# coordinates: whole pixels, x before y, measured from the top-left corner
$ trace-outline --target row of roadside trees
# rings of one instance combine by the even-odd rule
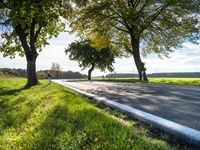
[[[117,56],[131,55],[134,59],[140,80],[148,80],[146,74],[146,69],[144,64],[141,59],[141,54],[146,55],[152,52],[158,54],[159,57],[166,56],[176,48],[180,47],[183,42],[188,41],[195,43],[199,40],[200,22],[199,24],[200,6],[200,1],[198,0],[141,0],[92,0],[21,0],[0,0],[0,25],[1,29],[0,50],[6,56],[13,58],[17,52],[20,56],[25,56],[27,61],[27,82],[26,87],[29,87],[38,84],[36,73],[36,61],[38,54],[46,44],[48,46],[48,39],[58,36],[59,33],[65,31],[66,21],[67,21],[72,33],[76,33],[83,40],[78,42],[82,43],[86,41],[90,41],[89,46],[91,46],[90,50],[94,48],[99,51],[109,51]],[[71,52],[69,48],[66,52],[73,53],[75,49]],[[79,64],[85,67],[85,64]],[[112,66],[108,65],[111,70]]]

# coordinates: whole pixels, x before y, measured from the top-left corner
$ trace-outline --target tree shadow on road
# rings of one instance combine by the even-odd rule
[[[88,89],[87,92],[118,102],[149,113],[180,123],[194,128],[194,121],[196,128],[200,129],[200,127],[197,122],[200,124],[200,115],[197,113],[200,106],[200,92],[193,92],[193,90],[186,90],[178,89],[175,87],[168,86],[150,85],[135,85],[119,84],[117,83],[113,86],[109,86],[101,87],[94,89]],[[191,94],[193,99],[191,101]]]

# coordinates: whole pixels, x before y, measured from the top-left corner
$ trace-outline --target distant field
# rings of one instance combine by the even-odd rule
[[[164,84],[177,85],[194,86],[200,86],[200,78],[149,78],[149,82],[145,82],[151,84]],[[140,83],[139,79],[137,78],[105,78],[103,79],[99,78],[95,78],[92,80],[100,81],[104,81],[121,82],[127,82],[136,83]]]
[[[28,150],[31,149],[43,150],[48,149],[58,149],[77,150],[82,149],[86,150],[97,149],[112,149],[127,150],[131,149],[140,150],[162,150],[169,149],[169,147],[164,141],[152,139],[145,134],[141,134],[140,132],[133,130],[133,125],[126,126],[115,119],[106,112],[87,102],[88,101],[77,94],[52,82],[49,86],[47,81],[39,81],[42,83],[29,89],[23,89],[23,85],[25,84],[25,79],[19,78],[0,78],[0,149],[5,150],[10,149],[15,150],[24,149]]]

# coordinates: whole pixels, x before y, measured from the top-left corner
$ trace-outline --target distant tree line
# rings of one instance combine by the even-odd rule
[[[6,76],[21,77],[25,77],[27,76],[26,71],[25,69],[16,69],[4,68],[0,68],[0,75],[2,76]],[[80,72],[64,71],[60,71],[59,74],[58,78],[61,79],[77,78],[87,78],[87,75],[79,73]],[[47,74],[49,70],[40,70],[42,71],[37,71],[38,80],[39,79],[46,79],[48,78]],[[52,75],[52,78],[57,78],[57,76]],[[51,73],[51,70],[50,71]]]
[[[25,69],[16,69],[4,68],[0,68],[0,73],[2,76],[6,76],[21,77],[26,77],[27,76],[26,71]]]
[[[175,78],[173,77],[178,78],[200,78],[200,72],[181,72],[175,73],[171,72],[173,73],[155,73],[149,74],[149,77],[168,77],[171,78],[169,77]]]
[[[56,72],[52,72],[50,69],[51,74],[52,78],[57,79],[68,79],[83,78],[87,78],[87,75],[79,73],[80,72],[73,72],[69,70],[70,71],[59,71],[59,75],[58,76],[57,71],[55,75],[54,73]],[[48,77],[48,72],[49,70],[42,70],[37,72],[38,79],[47,79]]]
[[[64,71],[60,71],[58,77],[54,75],[53,74],[52,70],[40,70],[42,71],[37,71],[38,80],[39,79],[47,79],[48,77],[47,75],[48,71],[50,71],[52,74],[52,78],[66,79],[81,78],[87,78],[87,75],[79,73],[80,72]],[[152,73],[147,75],[150,77],[155,77],[160,78],[164,77],[173,78],[200,78],[200,72],[172,72],[168,73]],[[0,76],[5,76],[22,77],[26,77],[26,70],[24,69],[16,69],[4,68],[0,68]],[[109,74],[103,77],[107,78],[127,78],[138,77],[138,74],[126,73],[111,73],[113,74]]]
[[[160,78],[164,77],[173,78],[200,78],[200,72],[178,72],[174,73],[176,72],[172,72],[170,73],[156,73],[148,74],[149,77],[153,77]],[[104,77],[108,78],[127,78],[138,77],[138,74],[124,73],[118,73],[114,74],[109,74]]]

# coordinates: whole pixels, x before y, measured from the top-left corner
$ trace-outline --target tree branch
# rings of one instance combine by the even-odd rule
[[[142,7],[141,8],[138,12],[139,16],[143,10],[147,5],[149,1],[150,0],[146,0]]]
[[[141,0],[135,0],[134,7],[135,9],[137,7],[140,1]]]
[[[164,5],[162,8],[158,8],[157,10],[155,10],[157,12],[153,14],[152,16],[150,16],[151,19],[150,19],[150,21],[147,22],[145,26],[144,25],[139,34],[141,34],[167,8],[168,5]],[[160,9],[160,10],[159,9]],[[152,18],[151,17],[152,17]],[[148,19],[147,20],[148,20]]]
[[[19,39],[21,43],[27,58],[33,57],[31,55],[31,51],[27,41],[27,36],[24,31],[25,30],[21,28],[23,27],[19,24],[15,27],[15,30],[17,34],[19,37]]]
[[[4,0],[0,0],[0,3],[2,3],[4,7],[8,8],[8,6],[2,1]]]
[[[40,27],[39,28],[36,32],[35,35],[35,42],[37,42],[37,38],[38,38],[40,31],[41,33],[42,26]]]
[[[109,21],[107,19],[107,22],[118,30],[128,33],[130,33],[128,31],[121,28],[116,25],[115,25]]]
[[[134,5],[133,0],[129,0],[129,5],[130,3],[133,9],[134,7]]]
[[[135,9],[139,3],[141,1],[139,0],[129,0],[129,2],[131,5],[133,9]]]
[[[31,23],[30,30],[30,44],[31,52],[32,50],[35,54],[36,53],[35,44],[35,26],[36,24],[34,19],[33,18]]]
[[[126,26],[126,23],[118,19],[117,18],[119,17],[111,16],[112,15],[99,14],[100,15],[101,15],[106,18],[110,19],[122,24],[122,25]]]
[[[122,17],[118,11],[115,11],[115,9],[111,7],[109,7],[111,11],[113,11],[118,17],[122,19],[121,23],[123,21],[122,25],[123,23],[124,27],[125,25],[127,29],[130,30],[131,30],[130,24],[125,20],[124,21],[123,15]],[[112,5],[112,6],[116,7],[113,5]]]

